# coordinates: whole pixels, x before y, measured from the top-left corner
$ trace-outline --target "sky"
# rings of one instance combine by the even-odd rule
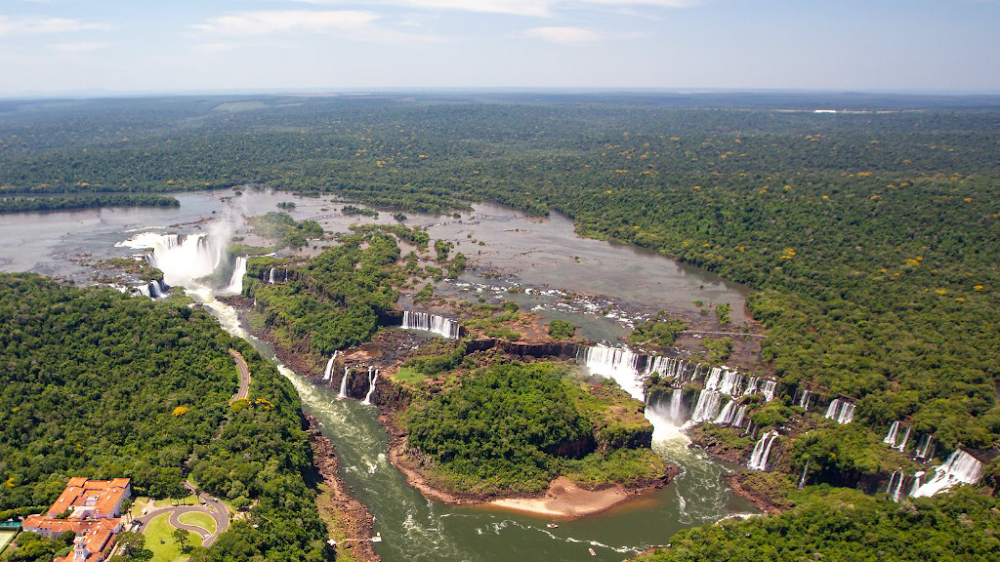
[[[117,94],[227,92],[365,91],[383,89],[532,89],[767,90],[1000,94],[1000,0],[367,0],[166,0],[0,0],[0,95]]]

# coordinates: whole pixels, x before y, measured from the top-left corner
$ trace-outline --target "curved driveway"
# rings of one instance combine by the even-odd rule
[[[231,398],[230,403],[234,402],[238,400],[247,398],[249,390],[250,378],[250,372],[247,363],[238,351],[231,349],[229,351],[237,366],[240,377],[240,384],[238,392]]]
[[[212,545],[220,534],[227,530],[230,523],[228,510],[225,505],[206,494],[202,494],[200,498],[206,505],[200,505],[170,506],[156,509],[135,520],[141,521],[143,533],[151,519],[163,514],[170,513],[169,523],[176,528],[194,532],[202,538],[202,546],[207,547]],[[184,524],[179,521],[178,517],[182,514],[189,512],[201,512],[210,516],[216,521],[216,533],[211,533],[200,527]]]

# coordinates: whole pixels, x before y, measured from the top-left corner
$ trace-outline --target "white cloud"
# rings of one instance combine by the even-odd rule
[[[91,52],[107,48],[111,44],[104,42],[67,42],[65,43],[59,43],[51,45],[51,48],[56,52],[74,54]]]
[[[554,27],[538,27],[529,29],[524,32],[527,36],[547,41],[553,43],[566,45],[584,43],[596,41],[602,38],[602,34],[590,29],[575,27]]]
[[[450,10],[509,15],[542,17],[550,15],[551,0],[372,0],[369,4],[386,4],[419,9],[440,10]],[[343,4],[347,0],[292,0],[299,2],[320,5],[332,5]]]
[[[701,0],[583,0],[588,3],[624,7],[630,7],[647,6],[665,8],[679,8],[690,7],[701,3]]]
[[[353,31],[364,28],[380,17],[370,12],[356,11],[324,11],[288,10],[286,11],[259,11],[218,17],[209,19],[208,23],[193,25],[196,30],[227,35],[263,35],[275,33],[302,32]]]
[[[677,8],[687,7],[699,4],[705,0],[370,0],[369,4],[391,5],[417,9],[434,10],[449,10],[534,17],[547,17],[552,15],[553,8],[576,7],[588,4],[621,7],[644,7]],[[349,0],[290,0],[294,2],[328,6],[347,4]]]
[[[83,31],[106,31],[111,29],[110,25],[99,23],[82,22],[78,20],[63,18],[26,17],[11,17],[0,15],[0,36],[14,35],[45,34],[67,33]]]

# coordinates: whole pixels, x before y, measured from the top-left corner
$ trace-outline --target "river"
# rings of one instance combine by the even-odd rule
[[[453,507],[423,498],[385,458],[388,436],[377,420],[377,409],[351,400],[337,401],[335,391],[315,386],[279,362],[270,346],[246,334],[231,307],[214,299],[211,289],[191,285],[187,294],[206,305],[229,333],[243,337],[278,364],[279,370],[295,385],[307,412],[323,423],[323,431],[336,445],[344,480],[375,517],[374,530],[384,538],[375,548],[385,561],[431,561],[622,560],[648,547],[664,544],[680,529],[712,522],[734,513],[753,511],[750,505],[730,492],[723,481],[728,467],[687,446],[689,440],[667,423],[655,418],[654,449],[684,470],[677,480],[664,488],[595,516],[559,522],[559,528],[548,529],[549,519],[477,507]],[[637,308],[676,310],[696,315],[695,300],[733,304],[735,320],[742,319],[744,290],[696,269],[684,267],[657,255],[575,236],[570,220],[559,216],[539,220],[495,205],[475,205],[475,212],[445,221],[433,216],[409,215],[408,225],[425,225],[433,238],[451,239],[479,270],[465,275],[458,281],[481,288],[497,282],[484,276],[483,271],[498,270],[510,274],[503,283],[540,290],[562,289],[587,296],[605,296]],[[274,210],[277,202],[293,201],[295,218],[316,218],[329,231],[345,230],[348,224],[372,220],[341,216],[333,202],[278,193],[265,193],[236,197],[230,192],[178,194],[180,209],[133,208],[7,215],[0,224],[0,270],[33,271],[86,285],[95,273],[86,263],[109,257],[133,255],[136,251],[115,246],[140,231],[191,233],[208,229],[204,219],[226,220],[234,225],[235,235],[241,235],[239,216]],[[600,313],[558,310],[559,295],[535,295],[539,308],[591,326],[594,333],[612,333],[620,323]],[[375,222],[393,222],[390,214],[384,212]]]

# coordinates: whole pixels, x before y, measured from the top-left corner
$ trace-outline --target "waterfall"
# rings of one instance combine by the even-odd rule
[[[743,405],[738,408],[734,417],[731,423],[732,427],[738,427],[742,426],[744,420],[746,415],[747,407],[746,405]]]
[[[592,374],[613,379],[634,398],[644,402],[644,392],[641,376],[637,367],[639,355],[627,347],[614,347],[602,344],[581,349],[578,358]]]
[[[268,279],[268,283],[273,285],[274,283],[275,285],[275,276],[276,268],[272,267],[269,272]]]
[[[691,421],[695,424],[713,420],[717,417],[719,411],[721,396],[720,392],[706,389],[700,390],[696,405],[691,417]]]
[[[734,418],[736,409],[735,407],[735,400],[729,400],[718,415],[714,420],[715,425],[730,425]]]
[[[724,370],[721,383],[718,390],[723,394],[733,397],[739,396],[740,392],[740,386],[742,382],[742,375],[734,371]]]
[[[327,364],[324,372],[323,381],[326,382],[330,381],[332,376],[332,368],[339,352],[339,349],[333,353]]]
[[[933,435],[925,434],[921,439],[916,450],[916,458],[925,459],[931,458],[932,452],[929,456],[928,452],[931,451],[931,446],[934,438]]]
[[[916,490],[912,495],[916,497],[930,497],[959,483],[976,484],[981,477],[984,469],[983,464],[974,457],[962,450],[957,448],[948,458],[945,463],[937,467],[935,476]]]
[[[221,234],[216,238],[210,238],[205,232],[182,237],[175,235],[146,232],[137,235],[115,246],[151,250],[146,261],[163,272],[166,285],[190,287],[202,279],[214,273],[223,261],[224,251],[228,236]]]
[[[845,424],[849,423],[853,420],[855,408],[854,404],[847,401],[842,401],[839,399],[834,399],[829,405],[825,417],[835,421],[840,424]]]
[[[905,452],[905,448],[909,438],[910,434],[910,429],[911,428],[907,427],[902,442],[895,448],[901,452]]]
[[[901,468],[898,468],[891,476],[885,492],[890,495],[894,501],[898,503],[900,499],[903,482],[905,478],[905,474]]]
[[[759,379],[755,376],[751,376],[748,381],[747,385],[742,394],[742,396],[746,396],[754,394],[758,391],[758,387]]]
[[[914,497],[919,489],[921,485],[921,477],[925,475],[925,472],[919,471],[914,474],[914,481],[909,494],[910,497]]]
[[[722,369],[719,367],[713,367],[710,372],[706,377],[706,380],[704,386],[705,390],[715,391],[719,390],[720,385],[722,378]]]
[[[806,478],[810,459],[807,458],[807,460],[803,468],[803,470],[797,486],[797,490],[803,490],[805,486]]]
[[[772,380],[765,380],[761,388],[761,392],[765,398],[766,401],[769,402],[774,399],[776,388],[776,381]]]
[[[379,370],[369,366],[368,376],[369,384],[369,388],[365,398],[362,403],[365,404],[371,404],[371,397],[374,392],[377,379],[379,374]]]
[[[219,294],[224,295],[238,295],[242,294],[243,286],[243,279],[247,270],[247,258],[244,256],[237,256],[234,269],[228,286],[222,290]]]
[[[762,471],[766,470],[769,455],[774,442],[779,439],[779,434],[772,429],[759,439],[755,445],[751,458],[747,466],[752,470]]]
[[[805,389],[800,397],[798,405],[806,411],[808,411],[809,402],[810,398],[810,391],[807,389]]]
[[[883,442],[890,445],[890,447],[895,447],[899,425],[900,421],[894,421],[891,425],[888,433],[885,439],[883,439]]]
[[[340,389],[338,395],[338,399],[342,400],[347,398],[346,390],[347,392],[347,384],[350,371],[349,367],[345,366],[343,377],[341,383]]]
[[[403,315],[402,328],[415,330],[428,331],[446,338],[453,339],[459,339],[459,323],[455,320],[436,315],[423,312],[418,312],[404,311]]]
[[[144,296],[149,298],[153,298],[151,293],[149,284],[142,284],[144,285],[139,285],[135,287],[138,292]]]
[[[669,410],[669,415],[672,422],[676,425],[680,425],[684,422],[683,415],[683,390],[680,388],[673,388]]]

